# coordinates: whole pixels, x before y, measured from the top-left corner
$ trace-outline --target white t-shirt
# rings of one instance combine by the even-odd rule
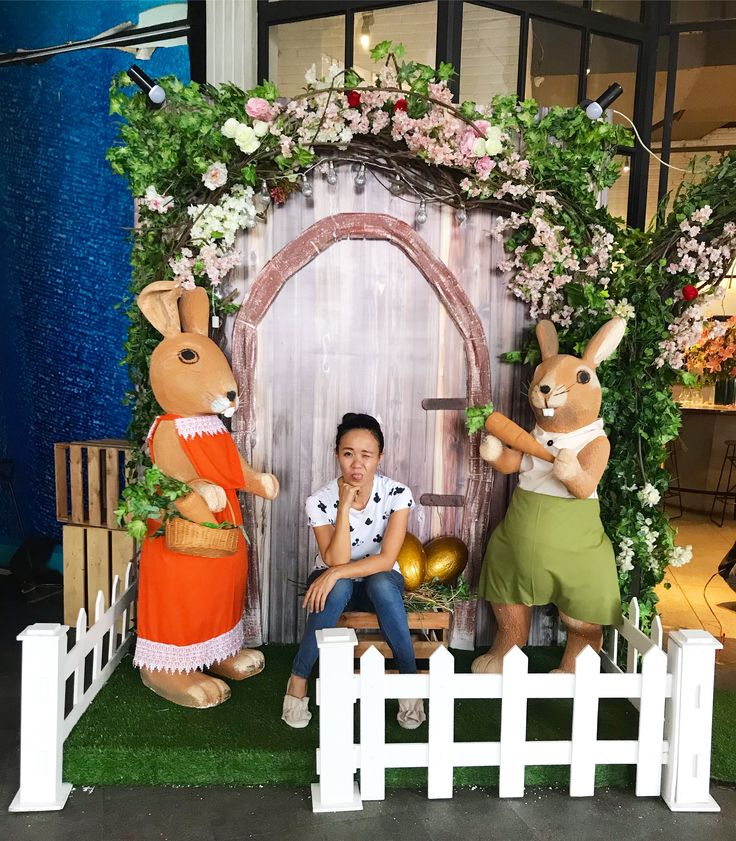
[[[413,507],[415,503],[410,490],[407,486],[378,473],[374,478],[370,501],[363,510],[350,509],[349,516],[351,539],[351,560],[359,560],[379,553],[390,515],[396,511]],[[309,527],[317,527],[327,525],[334,526],[337,513],[339,496],[338,480],[334,479],[307,499],[306,508]],[[318,553],[313,569],[324,569],[328,567]],[[399,565],[395,562],[394,569],[399,571]]]
[[[559,479],[552,475],[553,464],[536,457],[525,454],[522,459],[519,474],[519,487],[525,490],[548,495],[566,498],[574,498],[574,496]],[[561,449],[570,449],[577,455],[589,443],[599,437],[605,437],[603,420],[599,418],[591,424],[566,433],[544,431],[536,425],[531,434],[538,442],[548,449],[551,455],[556,457]],[[597,500],[597,490],[594,490],[589,498]]]

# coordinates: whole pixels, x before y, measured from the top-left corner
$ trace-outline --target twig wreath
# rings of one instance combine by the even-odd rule
[[[305,93],[287,101],[269,81],[245,93],[234,85],[184,85],[173,77],[158,80],[166,92],[167,106],[152,112],[125,72],[115,77],[110,91],[111,113],[121,115],[120,141],[106,156],[115,172],[126,176],[139,207],[139,222],[132,234],[132,280],[125,305],[131,322],[124,358],[133,386],[126,399],[132,405],[131,440],[141,442],[158,409],[148,385],[148,359],[157,339],[131,299],[150,281],[173,278],[208,289],[216,317],[238,309],[226,287],[227,272],[241,260],[234,246],[238,234],[266,221],[271,203],[283,204],[297,188],[308,196],[315,176],[335,183],[335,162],[350,161],[364,179],[366,166],[392,192],[418,204],[418,222],[430,202],[454,206],[458,225],[477,207],[499,214],[491,235],[504,240],[508,291],[528,304],[531,318],[549,317],[558,325],[561,352],[581,353],[588,338],[613,314],[627,319],[627,333],[617,354],[601,371],[604,394],[602,413],[613,450],[600,490],[602,519],[616,551],[623,600],[638,595],[645,627],[654,615],[656,587],[668,565],[681,565],[691,559],[690,547],[677,547],[667,517],[658,506],[667,487],[666,444],[677,436],[681,417],[670,387],[684,377],[684,354],[704,336],[706,305],[715,298],[736,247],[736,152],[707,167],[699,183],[682,183],[669,206],[665,200],[647,232],[629,228],[598,205],[599,192],[615,184],[621,166],[614,160],[619,146],[631,143],[628,130],[601,120],[591,121],[581,109],[552,108],[541,117],[536,101],[498,95],[488,107],[468,101],[455,105],[447,83],[454,69],[444,62],[437,69],[404,59],[404,46],[385,41],[370,51],[374,60],[386,62],[371,85],[354,70],[333,65],[323,79],[308,71]],[[507,362],[535,363],[539,353],[531,335],[528,347],[505,355]]]

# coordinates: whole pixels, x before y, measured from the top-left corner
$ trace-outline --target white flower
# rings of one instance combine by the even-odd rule
[[[618,554],[616,557],[616,561],[620,571],[623,572],[628,572],[634,569],[634,566],[632,560],[634,556],[633,543],[632,539],[628,537],[624,537],[621,541]]]
[[[641,502],[649,506],[653,506],[659,503],[661,497],[659,492],[651,483],[647,482],[637,495]]]
[[[668,560],[669,564],[673,567],[679,567],[689,563],[692,558],[693,553],[691,544],[683,547],[678,546],[674,546]]]
[[[502,150],[501,131],[498,127],[492,126],[486,131],[485,153],[491,156],[498,155]]]
[[[221,133],[226,137],[230,138],[234,138],[238,129],[242,125],[239,121],[234,118],[229,118],[224,124],[221,128]]]
[[[149,185],[146,190],[145,194],[141,201],[149,210],[163,214],[167,212],[173,207],[174,200],[172,196],[163,195],[159,194],[154,185]]]
[[[625,320],[629,320],[635,317],[635,308],[628,302],[627,298],[622,298],[618,303],[610,299],[606,301],[607,308],[610,314],[623,318]]]
[[[246,154],[250,154],[256,151],[259,147],[260,143],[253,128],[244,124],[239,124],[236,132],[234,138],[236,145]]]
[[[474,141],[472,149],[472,153],[474,157],[482,157],[486,155],[486,142],[484,138],[479,137]]]
[[[202,180],[204,184],[209,190],[213,190],[222,186],[226,183],[228,173],[226,165],[219,161],[211,164],[207,171],[202,175]]]
[[[256,120],[253,125],[253,129],[256,137],[260,138],[264,136],[269,133],[270,127],[268,123],[260,120]]]

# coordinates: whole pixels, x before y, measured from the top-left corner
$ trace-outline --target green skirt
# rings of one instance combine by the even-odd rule
[[[486,551],[478,592],[491,603],[536,605],[553,604],[570,617],[582,621],[604,625],[618,624],[622,617],[616,564],[611,544],[602,526],[598,499],[572,499],[531,492],[517,488],[505,517],[492,534]]]

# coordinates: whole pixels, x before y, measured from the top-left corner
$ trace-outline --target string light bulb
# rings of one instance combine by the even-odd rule
[[[313,187],[306,174],[302,174],[301,192],[305,198],[311,198],[313,195]]]
[[[403,190],[403,185],[401,177],[397,174],[391,183],[389,189],[392,195],[397,196],[401,194]]]
[[[335,185],[337,182],[337,173],[335,169],[333,161],[329,161],[326,179],[329,185]]]
[[[366,171],[365,164],[361,164],[358,170],[355,175],[354,182],[357,187],[363,187],[366,182]]]
[[[455,216],[458,224],[462,224],[467,218],[467,213],[464,205],[462,205],[455,211]]]
[[[424,198],[420,199],[420,200],[418,209],[416,213],[415,219],[417,224],[424,224],[427,220],[426,206],[426,202]]]
[[[264,207],[268,207],[271,202],[271,198],[265,178],[261,183],[261,187],[259,193],[259,198]]]

